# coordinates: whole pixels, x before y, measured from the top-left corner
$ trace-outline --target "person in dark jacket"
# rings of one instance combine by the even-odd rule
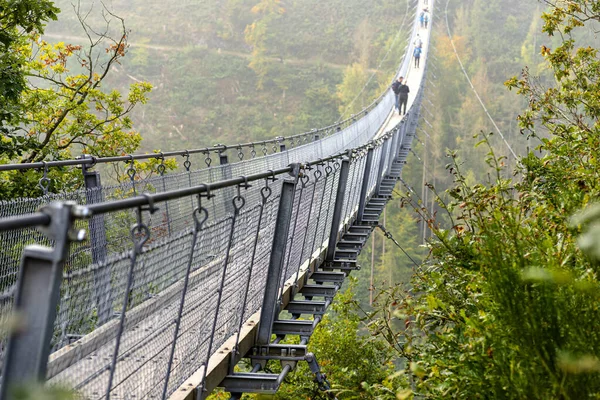
[[[399,88],[398,101],[399,105],[398,109],[399,111],[399,115],[403,115],[406,114],[406,110],[407,106],[408,98],[410,91],[409,87],[404,83],[402,83]],[[404,106],[404,110],[402,113],[402,106]],[[401,78],[398,80],[402,80],[402,76]]]
[[[394,92],[395,98],[395,108],[399,110],[400,105],[399,100],[400,87],[402,86],[402,81],[403,77],[399,77],[397,81],[394,81],[391,87],[393,92]]]

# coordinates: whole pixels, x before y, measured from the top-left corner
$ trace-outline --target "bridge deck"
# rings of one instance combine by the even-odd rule
[[[411,107],[415,100],[416,95],[424,75],[429,49],[427,45],[430,41],[429,41],[431,33],[431,22],[430,20],[428,29],[420,28],[419,27],[418,32],[423,42],[423,46],[420,65],[420,68],[414,68],[414,60],[412,56],[412,52],[408,52],[411,59],[409,64],[408,71],[405,77],[407,79],[406,83],[409,87],[411,91],[408,98],[407,111]],[[381,129],[376,136],[380,137],[394,128],[401,122],[402,118],[398,111],[394,109],[389,115]],[[417,8],[417,14],[420,14],[420,12],[425,6],[424,0],[419,0]]]

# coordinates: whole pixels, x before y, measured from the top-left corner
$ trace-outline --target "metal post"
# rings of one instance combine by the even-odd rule
[[[371,145],[368,150],[366,162],[363,177],[361,192],[359,200],[359,206],[357,218],[359,222],[362,222],[367,199],[367,194],[369,183],[369,179],[372,167],[374,150]]]
[[[384,142],[381,154],[380,162],[377,175],[376,177],[377,181],[375,191],[374,193],[379,194],[381,184],[383,177],[384,171],[386,167],[390,144],[390,140],[388,137]]]
[[[373,305],[374,297],[374,273],[375,251],[375,233],[374,231],[370,233],[372,237],[371,240],[371,268],[370,275],[369,298],[369,305],[371,306]]]
[[[398,135],[399,135],[395,151],[395,153],[394,157],[397,158],[403,145],[404,140],[406,136],[406,132],[408,123],[407,124],[407,119],[401,122],[401,126]]]
[[[256,344],[260,346],[268,345],[270,342],[273,323],[278,313],[278,301],[279,285],[284,265],[287,244],[293,211],[295,192],[299,174],[299,164],[295,164],[292,173],[292,179],[285,179],[282,184],[281,194],[276,222],[273,242],[267,275],[265,294],[263,300]]]
[[[16,315],[21,321],[21,329],[10,333],[4,361],[0,395],[0,399],[8,399],[11,388],[37,381],[42,382],[46,377],[46,370],[60,294],[60,288],[64,264],[68,255],[70,242],[83,240],[85,231],[79,231],[74,237],[70,237],[70,231],[73,225],[75,205],[74,201],[63,203],[54,203],[41,210],[51,216],[51,223],[43,232],[56,243],[53,248],[37,245],[29,245],[23,250],[13,309]]]
[[[396,129],[393,134],[393,137],[390,148],[390,155],[386,171],[386,174],[389,174],[390,171],[393,164],[393,163],[397,157],[397,152],[396,152],[398,140],[399,140],[401,134],[399,129]]]
[[[224,165],[228,164],[228,155],[223,153],[224,152],[220,152],[219,155],[219,159],[220,165]]]
[[[219,160],[221,167],[221,180],[227,180],[232,178],[232,169],[228,162],[228,155],[220,151],[219,154]],[[232,214],[234,209],[230,199],[234,197],[234,192],[232,187],[220,191],[223,195],[223,205],[224,209],[227,214]],[[216,146],[222,146],[221,144]]]
[[[285,152],[286,150],[286,146],[284,141],[284,137],[278,137],[277,139],[279,142],[280,152]]]
[[[111,316],[112,304],[111,271],[106,270],[107,267],[94,269],[94,293],[97,310],[98,320],[98,325],[102,325],[109,320]],[[107,258],[107,241],[106,236],[104,215],[95,215],[88,222],[91,255],[93,264],[99,265]],[[101,177],[99,172],[90,170],[95,165],[82,164],[82,170],[86,192],[86,204],[92,204],[104,201],[101,182]],[[91,155],[82,155],[82,159],[92,159]]]
[[[326,257],[326,261],[333,261],[336,246],[338,238],[338,234],[341,222],[345,196],[349,174],[350,166],[350,159],[347,157],[343,157],[341,164],[340,172],[332,220]]]

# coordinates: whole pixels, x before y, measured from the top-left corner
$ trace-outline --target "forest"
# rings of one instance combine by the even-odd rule
[[[598,149],[600,145],[600,1],[442,0],[436,3],[425,100],[412,154],[381,221],[397,243],[375,230],[359,259],[362,269],[356,272],[318,327],[309,344],[332,385],[331,392],[319,392],[307,365],[299,365],[275,396],[245,395],[245,399],[567,399],[600,398],[599,276],[600,246]],[[43,17],[15,39],[0,33],[0,45],[18,50],[3,53],[0,65],[21,64],[28,72],[22,76],[5,67],[1,75],[0,163],[67,159],[82,153],[104,156],[229,144],[287,136],[325,126],[360,111],[390,85],[407,43],[413,0],[206,0],[201,3],[151,0],[113,0],[108,6],[89,1],[45,0],[30,6]],[[1,199],[39,195],[39,171],[22,174],[0,172]],[[58,78],[80,85],[85,98],[66,104],[58,93],[71,91]],[[104,31],[111,39],[87,55],[79,50],[89,45],[88,36]],[[79,177],[58,172],[50,177],[55,191],[74,184]],[[87,71],[98,75],[98,86],[84,84]],[[96,56],[108,62],[104,72],[91,65]],[[65,123],[57,120],[57,109],[72,112]],[[107,110],[105,121],[89,110]],[[210,399],[229,399],[227,393],[217,392]],[[79,135],[94,126],[99,134]],[[11,20],[0,12],[5,29]],[[23,398],[38,398],[36,393],[23,394]],[[56,398],[70,397],[60,391]]]

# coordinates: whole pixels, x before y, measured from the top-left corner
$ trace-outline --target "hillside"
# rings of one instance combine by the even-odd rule
[[[397,65],[405,43],[404,35],[400,35],[386,61],[380,66],[404,20],[407,9],[406,1],[287,1],[278,5],[278,1],[234,0],[209,0],[200,6],[184,2],[142,1],[111,1],[110,11],[123,18],[131,32],[128,39],[132,44],[124,63],[115,69],[111,83],[119,89],[137,80],[150,82],[154,87],[148,105],[136,111],[133,118],[144,139],[143,149],[170,150],[183,147],[194,148],[219,143],[230,143],[293,134],[332,123],[340,117],[340,108],[346,105],[342,99],[355,97],[362,87],[353,88],[356,92],[340,96],[338,89],[344,78],[348,66],[358,63],[363,85],[371,73],[378,72],[364,96],[357,101],[357,109],[387,85]],[[61,0],[56,3],[63,11],[58,22],[47,27],[48,39],[81,42],[82,30],[69,1]],[[100,31],[105,25],[99,5],[87,0],[80,2],[80,14],[89,14],[86,21]],[[249,34],[252,26],[262,34]]]

